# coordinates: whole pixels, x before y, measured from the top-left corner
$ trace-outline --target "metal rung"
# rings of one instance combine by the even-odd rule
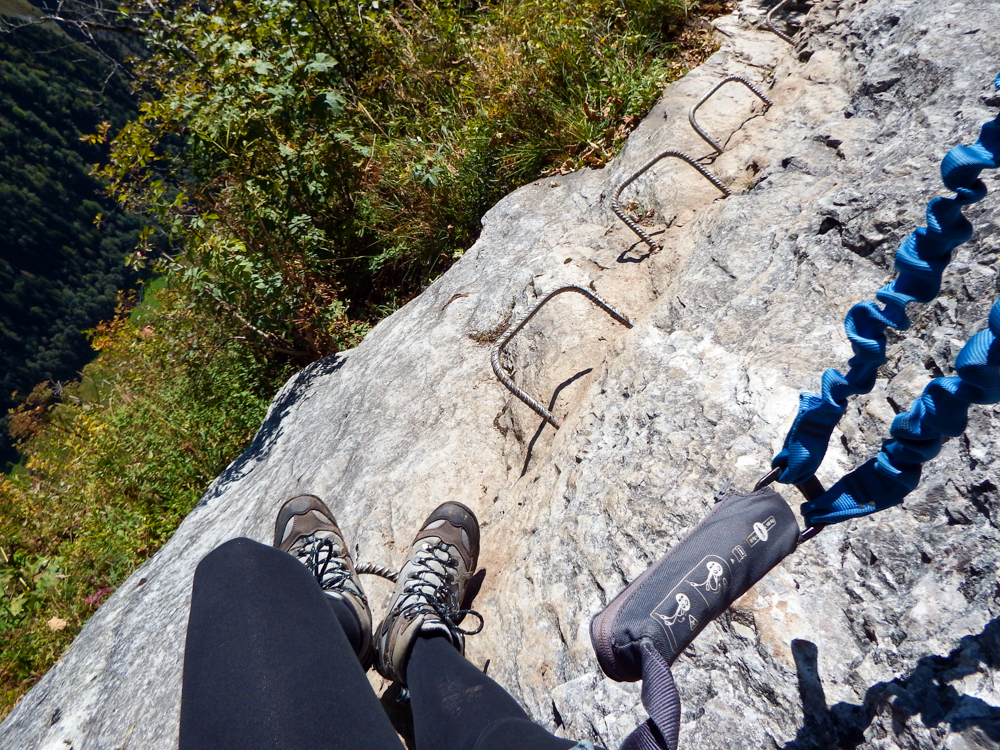
[[[501,338],[492,352],[491,361],[492,367],[500,382],[512,393],[555,428],[559,428],[562,422],[516,385],[500,364],[500,356],[503,349],[533,316],[552,298],[564,292],[576,292],[584,296],[620,323],[631,329],[633,324],[628,317],[618,311],[589,290],[576,285],[569,285],[557,289],[547,295],[526,315]]]
[[[663,158],[671,157],[679,159],[687,163],[704,177],[726,197],[731,196],[731,191],[701,165],[684,153],[676,150],[668,150],[661,153],[649,161],[636,172],[617,187],[612,194],[611,207],[615,214],[644,242],[655,252],[662,248],[652,241],[638,225],[630,219],[620,205],[619,198],[621,191]]]
[[[729,82],[738,82],[744,85],[753,93],[765,103],[766,107],[770,107],[772,103],[770,99],[753,85],[750,81],[743,77],[734,75],[724,78],[719,82],[693,105],[689,112],[689,121],[693,129],[714,149],[716,153],[722,153],[723,149],[699,127],[696,121],[695,116],[697,110],[701,106],[723,86]]]
[[[373,563],[362,563],[355,566],[355,572],[362,575],[366,574],[378,576],[386,579],[394,583],[397,582],[398,572],[390,567]]]
[[[780,0],[767,14],[765,18],[765,24],[766,28],[774,33],[782,39],[791,44],[795,44],[792,38],[783,32],[778,30],[773,24],[772,19],[773,14],[789,2],[789,0]]]

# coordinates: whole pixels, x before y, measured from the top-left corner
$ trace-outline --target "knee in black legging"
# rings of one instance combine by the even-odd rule
[[[227,541],[208,554],[198,565],[195,576],[197,586],[214,591],[234,591],[238,589],[247,594],[252,594],[254,590],[265,591],[268,587],[285,585],[289,580],[298,580],[302,585],[313,587],[313,583],[306,583],[313,578],[305,567],[291,555],[247,538],[243,537]],[[328,604],[337,618],[353,648],[357,649],[362,639],[361,626],[356,613],[341,601],[327,597],[323,600]]]
[[[198,585],[212,587],[220,583],[227,588],[244,586],[249,587],[268,585],[273,578],[275,571],[283,569],[286,574],[300,577],[309,575],[305,568],[291,556],[277,549],[244,537],[240,537],[227,541],[206,555],[197,566],[194,579]]]
[[[198,569],[220,567],[244,567],[256,560],[270,554],[273,549],[248,538],[244,537],[238,537],[225,542],[207,554],[198,565]]]

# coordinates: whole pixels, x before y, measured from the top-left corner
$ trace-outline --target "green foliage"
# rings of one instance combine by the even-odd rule
[[[130,94],[116,78],[106,82],[97,57],[67,46],[66,37],[42,27],[27,27],[14,34],[0,33],[0,371],[0,417],[13,405],[12,392],[27,393],[39,380],[69,381],[92,354],[82,331],[113,315],[117,291],[135,280],[123,261],[136,243],[139,220],[120,215],[91,174],[90,163],[104,157],[102,149],[80,142],[81,134],[93,132],[104,117],[121,127],[132,112]],[[0,467],[12,458],[3,419],[0,419]],[[93,220],[102,210],[108,218],[98,227]]]
[[[614,155],[665,84],[685,68],[676,39],[691,2],[684,0],[446,0],[320,4],[307,0],[238,0],[215,7],[189,1],[147,23],[154,55],[137,71],[149,94],[137,118],[114,136],[110,161],[100,172],[123,207],[150,212],[181,252],[167,256],[145,247],[133,258],[183,281],[203,315],[216,317],[261,353],[281,352],[305,361],[355,344],[384,311],[413,296],[466,250],[477,237],[481,215],[504,194],[541,174],[603,164]]]
[[[147,308],[141,316],[129,316],[125,307],[115,321],[98,327],[92,338],[99,357],[84,369],[84,380],[67,387],[58,402],[43,385],[13,414],[12,421],[26,459],[24,470],[0,481],[0,716],[12,707],[14,698],[45,671],[105,597],[167,539],[213,479],[250,440],[265,413],[270,395],[290,371],[253,358],[241,343],[219,338],[218,332],[197,319],[173,291],[159,294],[160,309]]]
[[[59,560],[30,555],[22,550],[16,550],[11,557],[0,547],[0,589],[0,633],[13,629],[15,623],[28,616],[38,614],[43,610],[46,597],[59,582]]]

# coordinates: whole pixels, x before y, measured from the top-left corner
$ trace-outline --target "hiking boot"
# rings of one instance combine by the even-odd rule
[[[365,671],[371,666],[373,656],[372,619],[369,604],[361,586],[345,541],[332,513],[317,496],[303,494],[289,499],[280,509],[275,523],[274,546],[296,557],[310,570],[327,596],[340,600],[354,612],[360,624],[361,643],[356,653]]]
[[[481,615],[465,607],[471,603],[469,580],[475,573],[478,559],[480,535],[478,522],[471,510],[458,502],[445,502],[429,515],[411,546],[408,560],[400,571],[388,614],[376,631],[376,669],[385,678],[405,685],[406,665],[418,635],[438,634],[447,638],[464,655],[464,636],[479,633],[483,625]],[[479,619],[479,627],[473,631],[463,630],[458,626],[468,613]]]

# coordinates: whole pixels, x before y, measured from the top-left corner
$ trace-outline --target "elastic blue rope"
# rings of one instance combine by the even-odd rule
[[[945,187],[956,192],[955,198],[936,198],[930,201],[926,210],[927,226],[918,228],[900,244],[895,259],[897,278],[875,294],[882,306],[868,301],[854,306],[845,317],[845,329],[854,353],[846,376],[831,368],[822,375],[821,394],[801,393],[798,414],[781,450],[772,462],[772,467],[784,469],[777,481],[799,485],[813,475],[823,460],[833,430],[845,412],[849,396],[870,392],[875,383],[879,367],[886,363],[886,326],[904,330],[911,326],[904,307],[912,301],[927,303],[934,299],[940,290],[942,273],[950,260],[952,250],[972,236],[972,225],[961,213],[964,207],[985,197],[988,189],[978,177],[983,168],[997,168],[1000,158],[1000,118],[983,125],[977,144],[954,147],[942,161],[941,172]],[[850,483],[860,481],[860,474],[869,464],[883,466],[879,477],[896,475],[900,471],[881,455],[846,477],[813,503],[807,503],[814,518],[807,516],[807,521],[829,523],[856,515],[863,515],[899,502],[912,487],[899,494],[902,484],[893,479],[894,495],[890,500],[874,483],[869,489],[880,501],[853,503],[854,510],[831,520],[819,521],[822,511],[818,504],[822,498],[830,498],[823,508],[836,504],[830,493],[839,486],[846,496],[865,498],[869,492]],[[841,486],[846,482],[854,489],[848,492]],[[933,410],[935,399],[923,405]],[[942,406],[948,397],[941,396],[937,403]],[[1000,90],[999,74],[993,84]],[[931,455],[937,455],[939,443]]]
[[[955,438],[966,430],[968,409],[971,404],[990,404],[1000,401],[1000,300],[991,309],[987,329],[973,336],[962,349],[956,360],[957,377],[937,378],[930,382],[908,412],[897,415],[891,427],[892,438],[876,456],[840,480],[818,498],[801,506],[802,514],[809,525],[830,524],[879,511],[899,503],[919,482],[922,464],[937,455],[946,436]]]

